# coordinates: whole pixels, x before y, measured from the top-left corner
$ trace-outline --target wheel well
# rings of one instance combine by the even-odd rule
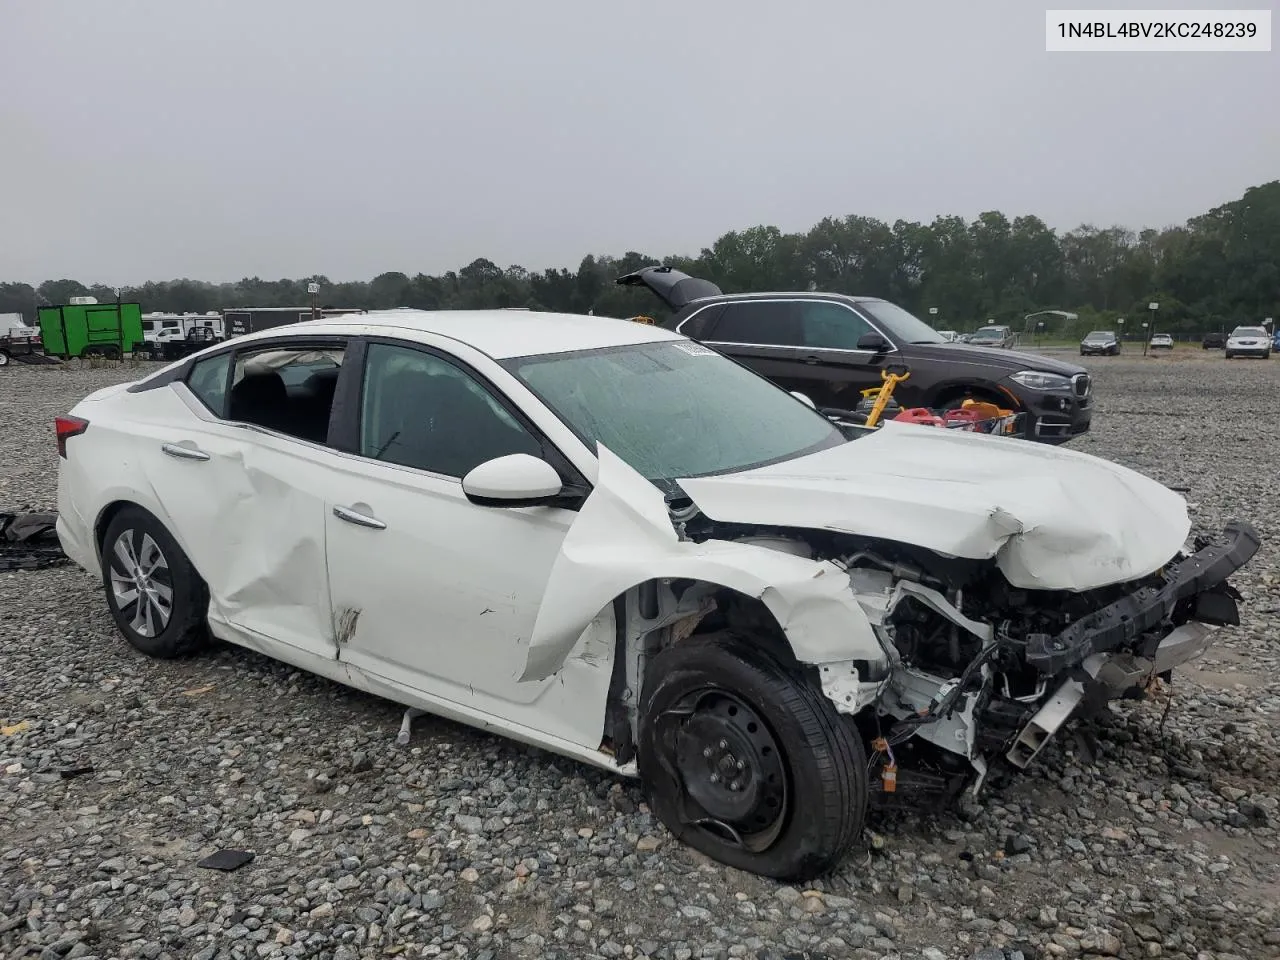
[[[94,529],[94,540],[100,556],[103,550],[106,532],[112,521],[121,511],[127,508],[145,509],[138,504],[128,500],[118,500],[107,505],[100,513]]]
[[[698,636],[731,629],[749,638],[785,666],[799,666],[783,629],[767,606],[760,599],[712,582],[689,579],[648,580],[620,594],[613,602],[616,626],[614,663],[606,709],[604,742],[620,764],[628,763],[634,756],[638,718],[648,676],[647,664],[663,650]]]
[[[935,394],[932,401],[932,406],[940,406],[957,399],[967,396],[997,404],[1004,407],[1012,401],[1011,396],[1005,394],[997,388],[982,385],[964,384],[952,384],[941,388]]]

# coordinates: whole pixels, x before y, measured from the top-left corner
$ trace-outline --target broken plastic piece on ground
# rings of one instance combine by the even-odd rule
[[[95,769],[91,766],[82,766],[64,769],[59,771],[60,778],[66,780],[93,773]]]
[[[396,744],[399,746],[406,746],[410,743],[412,722],[417,717],[422,715],[424,711],[418,708],[408,707],[404,713],[400,729],[396,738]]]
[[[28,721],[24,720],[12,725],[4,726],[0,726],[0,735],[9,736],[15,735],[23,732],[29,729],[30,725]]]
[[[182,691],[183,696],[193,697],[202,695],[215,689],[215,684],[209,684],[203,686],[192,688]]]
[[[249,851],[227,850],[220,850],[199,861],[196,865],[201,868],[230,872],[238,869],[255,860],[255,853]]]

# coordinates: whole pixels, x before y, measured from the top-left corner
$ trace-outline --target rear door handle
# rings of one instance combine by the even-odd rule
[[[161,449],[164,453],[175,458],[202,462],[210,460],[210,455],[189,443],[167,443],[162,443]]]
[[[332,508],[333,515],[339,519],[357,525],[372,529],[381,530],[386,528],[386,524],[380,520],[344,506],[336,505]]]

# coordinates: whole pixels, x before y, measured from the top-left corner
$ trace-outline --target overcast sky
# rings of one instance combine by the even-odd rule
[[[0,280],[77,279],[116,285],[184,276],[208,280],[324,274],[334,279],[367,279],[384,270],[437,273],[485,256],[502,265],[574,267],[585,253],[695,253],[726,231],[766,223],[801,231],[828,214],[929,221],[937,214],[1036,213],[1061,230],[1086,222],[1143,227],[1181,222],[1280,175],[1280,54],[1046,54],[1043,4],[1017,0],[769,0],[649,0],[637,4],[579,0],[221,0],[0,0]]]

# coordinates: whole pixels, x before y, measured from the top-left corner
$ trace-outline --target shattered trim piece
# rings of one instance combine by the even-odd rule
[[[59,541],[56,530],[57,515],[53,513],[23,513],[0,511],[0,571],[37,570],[70,563]]]

